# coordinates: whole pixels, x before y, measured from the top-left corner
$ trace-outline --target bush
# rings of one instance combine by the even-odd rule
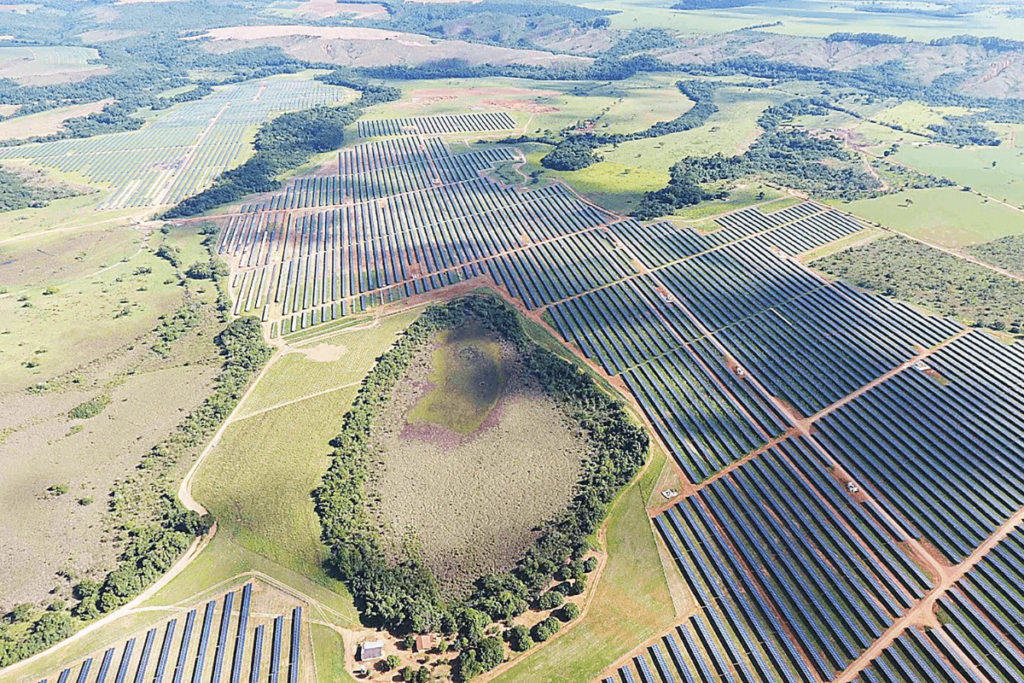
[[[71,409],[67,416],[72,419],[89,419],[101,413],[110,402],[110,397],[106,395],[101,395],[83,403]]]
[[[560,592],[556,590],[551,590],[541,595],[538,601],[538,608],[542,610],[550,610],[560,607],[564,601],[564,595]]]
[[[516,652],[522,652],[527,650],[532,647],[534,643],[530,635],[529,629],[525,626],[521,625],[517,625],[508,631],[508,641],[511,649]]]
[[[531,632],[532,639],[537,642],[543,642],[547,640],[560,629],[560,622],[555,617],[549,617],[534,626]]]
[[[591,573],[597,569],[599,565],[599,560],[595,557],[591,557],[584,561],[583,565],[583,569],[585,573]]]
[[[580,613],[579,607],[574,603],[567,603],[558,611],[558,618],[564,622],[569,622],[578,617]]]

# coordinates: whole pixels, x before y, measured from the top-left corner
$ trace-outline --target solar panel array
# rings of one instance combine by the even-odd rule
[[[268,672],[261,672],[265,648],[263,635],[266,622],[253,625],[253,621],[267,621],[252,614],[253,583],[247,583],[241,589],[241,605],[235,610],[235,592],[228,593],[220,600],[209,600],[201,611],[193,608],[185,615],[183,627],[179,629],[179,618],[171,619],[161,626],[147,629],[139,648],[136,637],[129,638],[120,649],[112,647],[105,650],[98,668],[93,668],[94,658],[90,657],[59,672],[54,680],[58,683],[67,683],[75,669],[77,683],[148,683],[180,683],[187,680],[193,683],[220,683],[223,678],[235,683],[244,680],[257,683],[268,677],[273,681],[280,676],[287,676],[287,683],[297,683],[302,647],[302,607],[294,607],[289,618],[290,637],[287,648],[282,647],[281,634],[285,626],[285,616],[274,618],[274,642],[269,654],[270,668]],[[196,621],[201,620],[197,634]]]
[[[111,189],[98,204],[98,209],[115,209],[174,204],[205,189],[222,172],[240,164],[248,157],[256,128],[275,113],[340,103],[347,98],[346,90],[315,81],[275,78],[264,81],[253,81],[220,87],[202,99],[177,105],[158,115],[136,131],[0,148],[0,159],[26,159],[39,166],[77,176],[86,182],[107,186]]]

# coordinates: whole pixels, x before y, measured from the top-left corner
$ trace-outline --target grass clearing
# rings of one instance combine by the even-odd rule
[[[323,568],[324,551],[320,539],[320,527],[310,495],[329,465],[330,441],[340,429],[341,417],[350,406],[357,390],[353,388],[321,395],[263,413],[257,418],[237,420],[226,429],[220,441],[198,471],[192,488],[194,497],[212,512],[236,543],[335,590],[344,591],[342,586],[328,577]]]
[[[848,204],[842,204],[840,208],[914,237],[947,247],[957,248],[989,241],[1012,234],[1024,234],[1024,215],[1013,209],[956,188],[936,188],[901,192],[872,199],[857,200]]]
[[[445,331],[438,334],[437,347],[433,353],[433,369],[429,377],[432,388],[410,409],[407,419],[410,424],[434,424],[466,436],[477,431],[495,406],[505,387],[506,377],[497,340],[478,324]]]
[[[82,117],[101,111],[106,105],[114,101],[113,98],[99,101],[67,107],[57,108],[21,117],[0,121],[0,141],[20,140],[32,137],[48,135],[62,131],[64,121],[71,118]]]
[[[388,348],[395,339],[419,314],[418,309],[380,318],[370,329],[350,328],[323,338],[318,338],[289,348],[289,352],[278,359],[255,388],[239,411],[239,416],[244,417],[277,405],[348,385],[354,385],[361,381],[372,366],[376,358]]]
[[[958,148],[940,145],[903,146],[894,159],[914,168],[921,172],[949,178],[960,184],[982,192],[998,200],[1024,208],[1024,150],[1003,145],[996,147],[972,147]]]

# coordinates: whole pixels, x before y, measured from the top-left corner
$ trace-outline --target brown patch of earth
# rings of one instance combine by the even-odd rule
[[[530,374],[513,346],[500,342],[500,355],[507,381],[495,407],[478,430],[467,436],[436,426],[410,426],[405,417],[431,387],[430,378],[436,346],[430,343],[418,349],[406,376],[396,385],[389,404],[375,424],[373,439],[380,458],[374,477],[376,482],[375,512],[395,556],[410,531],[414,534],[426,565],[433,571],[445,596],[464,594],[481,575],[508,570],[536,541],[536,527],[564,510],[574,490],[587,449],[576,428]]]
[[[315,346],[306,348],[298,348],[296,352],[302,353],[306,359],[316,362],[334,362],[339,360],[347,354],[349,350],[346,346],[327,343],[321,343]]]
[[[544,104],[531,100],[510,100],[493,99],[482,101],[482,105],[501,108],[518,111],[524,111],[532,113],[555,113],[560,111],[560,108]]]

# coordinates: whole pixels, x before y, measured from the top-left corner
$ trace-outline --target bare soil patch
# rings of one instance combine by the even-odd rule
[[[348,353],[348,348],[342,345],[329,343],[320,343],[315,346],[304,348],[301,347],[297,348],[297,352],[302,353],[306,359],[317,362],[334,362],[339,360]]]
[[[435,387],[431,380],[438,343],[426,344],[418,350],[405,377],[396,385],[389,405],[375,424],[373,438],[380,459],[375,477],[376,515],[395,556],[411,535],[446,596],[463,595],[480,575],[508,570],[536,541],[535,527],[564,510],[571,497],[587,452],[586,443],[577,437],[577,428],[531,375],[513,345],[492,339],[498,345],[504,382],[497,400],[476,431],[465,435],[437,424],[407,422],[409,413]]]

